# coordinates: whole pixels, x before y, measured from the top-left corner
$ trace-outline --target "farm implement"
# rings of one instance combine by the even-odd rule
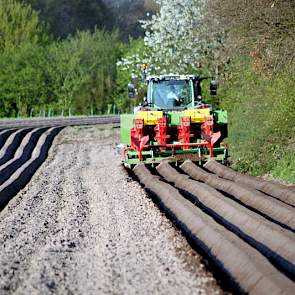
[[[141,106],[135,108],[134,114],[121,115],[121,143],[124,144],[124,165],[130,169],[139,163],[144,163],[153,166],[163,161],[174,162],[174,163],[183,162],[188,159],[201,164],[212,158],[219,161],[225,162],[227,157],[227,148],[223,141],[227,136],[227,112],[223,110],[216,110],[202,100],[202,94],[201,83],[204,78],[193,76],[165,75],[167,76],[152,76],[147,78],[147,96]],[[211,80],[210,89],[212,95],[216,94],[217,88],[217,83]],[[130,98],[135,95],[135,89],[133,85],[129,84],[128,89]]]

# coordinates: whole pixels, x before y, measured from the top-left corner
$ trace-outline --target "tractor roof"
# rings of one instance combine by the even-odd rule
[[[150,76],[147,77],[147,82],[152,81],[171,80],[192,80],[198,78],[198,76],[192,75],[184,75],[172,74],[167,74],[169,75]]]

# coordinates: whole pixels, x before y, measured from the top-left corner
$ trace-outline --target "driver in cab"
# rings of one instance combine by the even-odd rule
[[[173,105],[178,106],[180,105],[180,100],[177,94],[176,95],[176,90],[174,85],[170,85],[167,96],[167,101],[173,102]]]

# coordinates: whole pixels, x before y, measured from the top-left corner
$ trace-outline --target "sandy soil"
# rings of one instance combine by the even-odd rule
[[[198,254],[191,249],[187,242],[150,200],[138,183],[130,179],[120,163],[121,158],[115,147],[118,142],[118,129],[95,127],[66,128],[57,138],[47,160],[38,171],[29,185],[18,195],[0,215],[0,294],[218,294],[222,293],[211,274],[206,272]]]

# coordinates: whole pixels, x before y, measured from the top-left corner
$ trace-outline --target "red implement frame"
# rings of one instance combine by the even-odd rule
[[[180,124],[177,128],[178,132],[178,140],[180,140],[183,144],[187,144],[190,143],[190,138],[192,137],[191,132],[191,121],[190,117],[182,117],[181,120],[181,126]],[[185,146],[183,146],[182,149],[189,149],[189,147]]]
[[[173,149],[171,150],[178,149],[186,150],[195,147],[207,147],[209,150],[211,158],[214,156],[213,147],[216,142],[220,138],[221,134],[220,132],[214,133],[213,128],[214,121],[213,120],[213,116],[208,116],[205,123],[201,127],[202,136],[204,140],[198,143],[190,143],[191,136],[191,124],[190,117],[182,117],[180,126],[178,126],[178,139],[182,143],[170,144],[167,143],[167,139],[171,137],[167,133],[168,129],[167,124],[167,118],[164,117],[159,119],[157,124],[154,129],[155,133],[155,138],[158,144],[154,145],[145,145],[149,140],[149,135],[144,136],[144,119],[134,119],[134,126],[131,130],[131,148],[139,153],[139,159],[143,160],[142,152],[145,150],[156,149],[162,150]]]
[[[136,126],[131,129],[131,146],[134,150],[139,152],[139,159],[141,160],[143,159],[142,154],[143,148],[149,140],[149,136],[144,136],[144,120],[142,119],[134,119],[134,126]]]
[[[167,135],[167,118],[165,117],[158,119],[158,124],[156,125],[154,129],[155,133],[155,140],[159,143],[157,144],[165,146],[167,142],[167,139],[170,138],[170,135]],[[165,147],[161,147],[160,150],[164,150],[166,149]]]
[[[220,131],[215,133],[213,128],[214,126],[214,120],[212,115],[206,117],[206,120],[204,124],[202,124],[201,129],[202,136],[208,143],[208,147],[210,151],[210,156],[212,157],[214,156],[213,151],[213,147],[214,145],[218,140],[221,136],[221,132]]]

